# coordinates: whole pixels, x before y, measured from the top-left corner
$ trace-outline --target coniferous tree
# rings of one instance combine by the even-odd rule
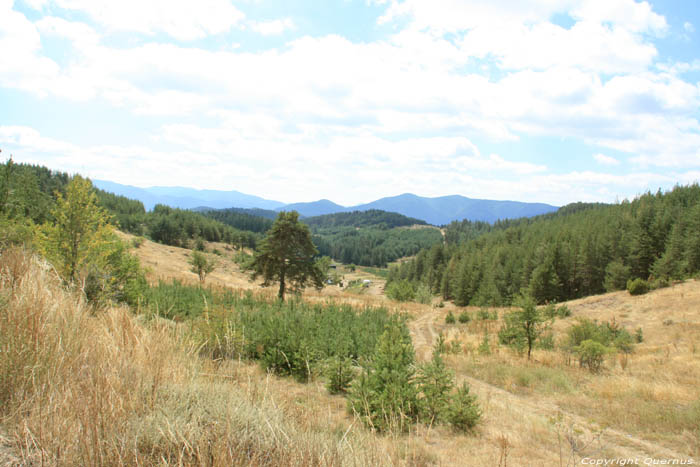
[[[297,291],[310,284],[318,288],[323,288],[324,276],[314,261],[314,257],[319,253],[312,242],[310,232],[307,226],[299,222],[299,215],[296,211],[280,213],[265,237],[261,242],[250,265],[253,280],[261,276],[263,280],[263,285],[266,286],[273,282],[279,282],[278,298],[283,301],[288,285],[292,291]]]
[[[419,412],[418,401],[418,390],[414,380],[414,367],[415,353],[407,327],[394,323],[385,330],[380,338],[372,361],[350,389],[348,401],[348,410],[360,416],[366,425],[379,431],[406,431],[416,420]]]

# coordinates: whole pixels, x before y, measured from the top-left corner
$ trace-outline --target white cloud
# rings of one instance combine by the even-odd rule
[[[367,201],[366,183],[390,196],[406,190],[433,196],[479,189],[490,196],[520,198],[547,188],[529,182],[552,183],[549,202],[575,195],[585,199],[606,196],[605,183],[619,183],[605,174],[579,172],[550,178],[548,166],[518,160],[509,153],[482,155],[473,141],[517,142],[533,137],[559,137],[595,145],[597,151],[620,150],[635,169],[679,170],[700,166],[699,85],[684,80],[682,74],[697,69],[697,63],[659,63],[654,40],[666,32],[666,22],[646,3],[629,0],[599,1],[424,1],[390,2],[384,21],[407,18],[410,25],[382,40],[355,43],[341,36],[303,37],[256,54],[224,46],[217,51],[152,41],[116,42],[109,31],[133,31],[149,34],[163,33],[184,40],[222,33],[237,27],[273,34],[295,27],[291,20],[261,21],[238,14],[223,19],[198,5],[198,13],[189,15],[190,4],[175,2],[172,9],[160,15],[156,2],[101,3],[84,0],[46,0],[43,11],[52,13],[33,23],[12,8],[12,2],[0,0],[0,86],[75,100],[93,100],[143,116],[166,118],[151,147],[57,147],[89,166],[99,166],[102,173],[128,178],[117,154],[130,155],[144,180],[155,162],[138,160],[139,153],[158,161],[163,170],[156,170],[173,183],[188,185],[195,175],[210,184],[259,194],[256,187],[279,178],[290,194],[274,196],[294,201],[305,198],[311,185],[319,192],[347,192],[348,201]],[[69,144],[13,131],[13,143],[39,155],[49,144]],[[70,45],[67,60],[56,62],[44,55],[46,43],[65,38]],[[59,18],[64,9],[82,9],[94,25]],[[568,14],[575,23],[566,29],[549,21],[555,13]],[[183,175],[174,161],[185,163],[190,158],[201,166]],[[228,2],[207,0],[215,12],[223,13]],[[634,188],[658,175],[636,176]],[[597,162],[610,165],[609,155],[595,154]],[[570,195],[563,185],[577,182]],[[126,11],[139,18],[129,22]]]
[[[278,35],[290,30],[295,29],[295,24],[289,17],[284,19],[280,19],[265,21],[253,21],[249,24],[251,29],[265,36]]]
[[[38,9],[43,9],[48,5],[64,9],[84,12],[97,23],[112,31],[136,32],[150,35],[164,33],[178,40],[188,41],[226,32],[243,20],[245,15],[227,0],[200,0],[196,2],[185,0],[122,0],[117,2],[109,0],[31,0],[30,5]]]
[[[686,21],[683,25],[684,31],[688,33],[694,33],[695,31],[695,29],[692,23]]]
[[[616,166],[620,165],[620,161],[610,156],[605,155],[600,153],[593,155],[594,159],[601,164],[611,166]]]

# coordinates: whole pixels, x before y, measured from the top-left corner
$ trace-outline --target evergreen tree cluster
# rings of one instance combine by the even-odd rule
[[[500,222],[490,228],[473,223],[454,223],[446,228],[444,245],[437,244],[418,253],[415,259],[391,269],[388,282],[404,280],[428,285],[433,293],[438,293],[460,305],[509,305],[523,292],[531,294],[538,304],[562,301],[625,288],[630,279],[640,279],[651,282],[658,279],[677,280],[696,274],[700,271],[700,186],[678,186],[668,192],[647,193],[633,200],[611,205],[578,203],[563,207],[559,212],[534,218]]]
[[[313,228],[354,227],[366,227],[371,226],[380,229],[389,229],[397,227],[416,225],[428,225],[425,221],[405,216],[401,214],[397,213],[374,209],[363,211],[341,212],[306,218],[302,221]]]
[[[259,235],[252,232],[244,232],[195,212],[161,205],[156,205],[153,210],[147,216],[146,220],[147,232],[152,240],[165,244],[185,247],[189,245],[191,240],[200,238],[208,241],[229,243],[241,247],[241,246],[255,248]]]
[[[313,234],[313,241],[321,255],[330,257],[345,264],[354,264],[366,266],[386,267],[388,263],[403,257],[414,255],[422,249],[442,242],[442,236],[436,228],[425,228],[411,229],[398,227],[389,229],[375,227],[361,228],[349,227],[323,228],[315,228]]]
[[[263,234],[272,226],[273,221],[276,217],[277,213],[272,211],[232,208],[224,209],[201,211],[203,215],[235,228],[239,230],[253,232]],[[266,217],[267,211],[275,215],[272,218]]]

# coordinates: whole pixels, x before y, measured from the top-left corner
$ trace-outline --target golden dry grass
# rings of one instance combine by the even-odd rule
[[[446,326],[443,320],[450,309],[456,314],[462,310],[449,303],[442,309],[424,305],[388,301],[379,290],[368,293],[350,293],[329,287],[320,292],[307,290],[304,295],[307,300],[327,300],[329,296],[356,305],[384,305],[412,316],[411,328],[418,359],[427,361],[438,334],[444,332],[449,341],[458,341],[466,353],[450,357],[449,362],[460,380],[468,381],[483,403],[485,417],[475,437],[455,436],[449,429],[420,427],[401,442],[423,453],[420,457],[441,465],[497,465],[506,453],[512,465],[567,465],[567,461],[587,455],[622,457],[665,455],[678,457],[698,455],[698,430],[673,429],[678,417],[692,412],[698,399],[699,363],[697,357],[700,344],[700,283],[690,282],[636,297],[620,292],[568,302],[574,316],[554,324],[555,337],[560,338],[576,317],[604,320],[615,319],[629,330],[643,327],[645,340],[625,362],[624,370],[618,356],[610,357],[602,374],[593,375],[570,364],[561,352],[536,351],[533,362],[529,363],[496,343],[500,322],[475,320],[466,325]],[[255,288],[241,272],[232,268],[227,284]],[[488,332],[492,355],[480,355],[476,349]],[[177,264],[165,262],[174,270],[187,270],[185,253]],[[337,417],[344,418],[342,407],[337,407]],[[150,243],[152,249],[172,248]],[[693,420],[685,418],[683,426],[692,426]],[[498,309],[500,318],[509,310]],[[475,316],[477,308],[467,308]]]
[[[448,326],[443,322],[448,310],[461,311],[448,303],[444,308],[387,301],[380,291],[355,293],[330,287],[320,292],[308,290],[303,295],[308,300],[340,300],[361,306],[381,304],[413,316],[410,326],[419,361],[428,359],[439,332],[467,350],[447,358],[459,381],[468,382],[483,408],[483,419],[474,436],[455,435],[449,428],[419,425],[407,435],[379,437],[368,432],[346,414],[344,398],[328,395],[321,380],[303,384],[266,374],[253,364],[233,361],[212,362],[196,356],[180,326],[164,322],[142,323],[124,310],[110,310],[92,317],[73,295],[64,293],[47,272],[30,272],[35,287],[46,289],[50,299],[40,294],[56,315],[74,316],[59,310],[78,307],[74,318],[59,322],[79,324],[81,343],[60,358],[64,380],[21,388],[23,407],[3,414],[6,441],[16,458],[36,462],[42,457],[68,465],[94,462],[156,465],[206,465],[213,451],[216,465],[243,463],[279,465],[381,465],[551,466],[574,465],[583,457],[606,458],[662,458],[685,459],[699,455],[700,426],[692,430],[698,398],[700,329],[700,283],[689,282],[634,298],[623,292],[568,302],[574,316],[554,324],[558,339],[577,316],[608,320],[613,317],[631,331],[642,326],[645,340],[623,365],[618,356],[608,358],[603,373],[595,375],[569,364],[561,352],[536,350],[532,363],[497,344],[498,322],[478,321]],[[187,264],[188,250],[146,242],[134,251],[150,270],[149,280],[177,278],[194,284],[198,280]],[[207,279],[207,284],[239,288],[258,288],[238,268],[222,245],[209,245],[225,253],[218,268]],[[23,277],[21,273],[3,273],[3,294]],[[477,350],[488,330],[492,353],[482,356]],[[59,334],[69,347],[72,325]],[[47,337],[61,327],[53,321],[45,329]],[[56,339],[48,339],[45,349],[54,349]],[[242,449],[249,458],[235,457]],[[0,463],[4,453],[0,436]]]
[[[261,385],[261,376],[236,369],[235,364],[219,365],[200,359],[182,329],[172,323],[156,320],[145,324],[123,307],[91,312],[78,295],[65,291],[50,266],[20,250],[5,250],[0,258],[0,322],[2,326],[0,362],[3,378],[0,387],[2,427],[6,434],[2,456],[6,459],[16,458],[24,465],[375,465],[388,463],[394,455],[362,429],[329,426],[306,408],[280,404],[271,388],[277,388],[278,380]]]

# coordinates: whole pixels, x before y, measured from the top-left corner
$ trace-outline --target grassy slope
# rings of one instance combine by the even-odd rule
[[[641,325],[646,339],[623,366],[610,357],[602,374],[596,376],[567,364],[559,353],[536,350],[531,364],[495,343],[496,322],[473,321],[465,325],[444,326],[446,310],[415,304],[396,304],[397,308],[413,312],[412,332],[419,359],[427,359],[439,331],[458,342],[467,350],[448,358],[459,379],[469,382],[483,406],[484,418],[476,437],[456,436],[447,428],[419,426],[410,435],[397,439],[370,435],[345,414],[344,399],[327,395],[320,380],[302,386],[288,379],[269,376],[246,362],[207,362],[187,350],[187,343],[178,326],[157,322],[145,325],[123,310],[112,310],[93,318],[74,297],[61,291],[50,272],[32,263],[28,274],[3,273],[3,296],[18,297],[16,313],[10,318],[27,328],[26,342],[36,342],[40,366],[50,368],[51,379],[24,379],[27,391],[8,407],[24,407],[24,416],[4,409],[2,421],[14,455],[29,460],[54,459],[59,451],[65,464],[92,463],[101,456],[105,463],[123,462],[156,464],[161,455],[171,463],[195,464],[214,450],[218,466],[242,461],[235,454],[243,449],[260,464],[292,464],[497,465],[507,456],[508,465],[567,465],[573,456],[685,458],[698,455],[698,432],[683,427],[693,426],[700,357],[694,345],[700,336],[700,282],[690,282],[636,298],[621,292],[569,302],[573,316],[555,324],[559,334],[579,315],[606,320],[613,316],[632,331]],[[187,269],[188,251],[147,242],[135,252],[151,270],[150,279],[176,277],[195,282],[197,277]],[[227,259],[206,281],[215,284],[257,288]],[[387,302],[382,295],[342,293],[336,295],[357,304]],[[475,350],[489,327],[493,354],[481,355]],[[308,292],[308,299],[327,299],[332,287],[321,293]],[[56,329],[60,330],[62,351],[57,353]],[[22,285],[12,291],[11,278]],[[7,267],[8,256],[3,255],[2,266]]]
[[[450,340],[460,341],[463,352],[449,357],[449,362],[459,379],[468,381],[484,405],[484,422],[477,437],[455,437],[448,429],[419,427],[407,442],[425,458],[446,465],[463,465],[462,459],[471,459],[469,465],[497,465],[500,457],[505,454],[519,465],[563,465],[574,456],[580,459],[586,455],[636,457],[665,455],[669,457],[699,456],[700,391],[696,383],[700,377],[700,344],[700,282],[691,281],[635,298],[623,291],[568,302],[572,317],[555,322],[555,339],[561,339],[565,331],[578,317],[605,320],[615,319],[631,331],[642,326],[645,339],[623,365],[618,356],[609,356],[601,375],[592,375],[568,362],[560,352],[535,350],[533,362],[529,363],[505,348],[498,346],[496,336],[500,323],[473,321],[466,325],[445,326],[444,317],[451,306],[441,309],[415,304],[396,304],[397,308],[410,311],[416,318],[411,324],[414,342],[419,360],[427,360],[439,332],[444,332]],[[325,299],[329,295],[354,303],[387,303],[379,285],[373,293],[338,292],[333,286],[320,292],[306,291],[307,299]],[[240,272],[233,271],[221,281],[254,288]],[[483,356],[476,350],[488,329],[493,354]],[[178,267],[186,267],[184,252],[182,262]],[[475,316],[477,308],[466,308]],[[343,418],[342,408],[335,416]],[[506,310],[499,309],[501,318]]]

